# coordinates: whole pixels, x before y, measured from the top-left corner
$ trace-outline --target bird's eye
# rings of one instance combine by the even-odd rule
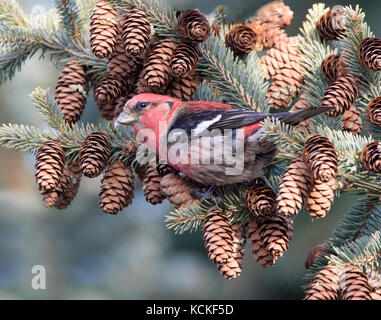
[[[143,108],[142,109],[147,107],[148,105],[148,103],[144,102],[140,102],[138,105],[139,108]]]

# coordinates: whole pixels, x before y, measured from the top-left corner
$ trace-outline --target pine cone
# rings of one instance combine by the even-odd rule
[[[246,228],[238,223],[232,225],[233,235],[233,253],[231,257],[224,263],[218,264],[218,268],[221,274],[227,279],[233,279],[237,278],[241,274],[245,243],[246,245]]]
[[[309,252],[304,265],[306,269],[310,269],[313,266],[314,262],[321,252],[327,252],[325,248],[326,245],[327,244],[323,243],[316,246]]]
[[[242,25],[234,25],[229,31],[226,35],[225,40],[226,46],[232,50],[236,55],[241,56],[245,56],[251,52],[255,49],[256,41],[256,35],[250,27]]]
[[[50,191],[55,191],[61,180],[64,173],[65,161],[65,156],[63,148],[57,140],[49,140],[42,145],[39,149],[37,153],[35,167],[35,177],[41,193],[46,193]]]
[[[325,78],[329,83],[336,81],[338,77],[345,75],[346,71],[342,57],[340,54],[332,54],[324,59],[322,62],[321,67],[321,71]]]
[[[194,74],[191,74],[187,76],[180,79],[176,79],[172,81],[171,81],[166,90],[167,95],[180,100],[183,101],[190,101],[195,94],[199,85],[200,81],[198,79]]]
[[[55,92],[55,99],[58,105],[60,106],[64,120],[69,123],[76,123],[80,118],[83,112],[85,106],[88,89],[88,84],[84,67],[78,64],[77,60],[70,60],[62,70],[58,80]]]
[[[358,58],[363,67],[369,69],[374,72],[381,71],[381,39],[377,38],[365,38],[361,43],[358,49]]]
[[[329,117],[336,117],[345,113],[345,110],[349,110],[354,103],[357,98],[358,94],[358,85],[356,80],[350,73],[345,75],[337,78],[337,80],[331,83],[331,84],[326,91],[322,100],[321,107],[334,107],[336,108],[326,113]]]
[[[123,35],[125,50],[128,55],[135,56],[139,56],[144,53],[146,49],[150,39],[151,33],[151,25],[149,20],[145,12],[140,9],[136,8],[129,11],[124,20],[122,24],[123,31]]]
[[[315,179],[318,179],[324,182],[329,181],[337,176],[338,168],[338,157],[334,147],[330,140],[322,136],[318,135],[314,135],[305,141],[303,155],[306,163],[312,172]]]
[[[267,251],[266,246],[263,241],[261,234],[260,226],[256,219],[252,218],[248,224],[248,237],[250,238],[252,251],[254,257],[260,265],[266,268],[274,265],[277,258]]]
[[[319,35],[322,40],[337,40],[341,38],[345,35],[346,31],[346,20],[345,13],[343,8],[335,8],[337,9],[332,9],[328,11],[321,17],[317,23],[317,31]]]
[[[267,218],[261,219],[259,226],[259,230],[261,239],[263,244],[268,252],[276,259],[284,254],[288,249],[289,243],[291,239],[293,234],[292,219],[289,217],[285,217],[281,215],[278,215]]]
[[[78,163],[74,162],[66,167],[64,171],[64,177],[66,182],[65,192],[58,193],[58,198],[54,205],[55,208],[61,210],[68,208],[76,196],[78,192],[82,175],[79,167]]]
[[[377,97],[368,103],[366,113],[367,113],[367,117],[370,123],[376,126],[381,127],[381,97]]]
[[[177,173],[171,173],[166,175],[162,178],[160,183],[161,187],[162,193],[174,206],[178,207],[182,206],[187,207],[193,205],[197,199],[193,196],[191,191],[193,187],[192,183],[185,179],[181,178]]]
[[[271,24],[279,26],[280,28],[284,28],[290,25],[293,18],[293,12],[290,7],[284,4],[283,0],[279,1],[274,1],[267,4],[263,6],[257,11],[256,16],[258,18],[266,21]]]
[[[371,288],[367,277],[358,267],[351,265],[347,265],[344,270],[341,276],[340,282],[342,286],[342,291],[341,295],[343,300],[372,300],[371,293]]]
[[[229,258],[234,257],[233,253],[234,249],[233,229],[227,216],[225,212],[215,208],[209,211],[206,215],[203,225],[203,230],[204,234],[203,237],[206,249],[207,249],[209,258],[213,263],[218,264],[223,264],[227,262]]]
[[[361,158],[360,158],[362,166],[366,170],[374,173],[379,174],[381,173],[381,149],[379,145],[379,141],[373,141],[365,146],[361,154]]]
[[[117,161],[112,164],[113,165],[108,167],[102,180],[101,190],[99,195],[100,203],[100,208],[106,213],[115,215],[124,208],[131,204],[134,196],[134,178],[132,169],[130,167],[126,167],[122,161]]]
[[[178,20],[177,25],[177,31],[179,35],[183,42],[195,44],[200,43],[208,39],[211,32],[211,28],[209,24],[208,19],[197,9],[193,9],[195,10],[190,10],[186,11],[182,14]]]
[[[184,43],[177,44],[177,46],[172,55],[170,63],[172,75],[176,78],[180,78],[185,77],[194,72],[197,66],[199,58],[199,54],[196,48],[192,45]]]
[[[144,194],[146,198],[146,201],[153,205],[156,205],[162,203],[165,198],[162,194],[161,191],[161,185],[160,187],[161,178],[156,170],[154,166],[148,166],[148,167],[145,171],[143,182],[143,186]]]
[[[271,21],[269,24],[266,20],[258,19],[253,19],[248,25],[254,32],[256,36],[256,50],[270,49],[274,47],[278,44],[287,41],[288,36],[284,29],[281,29],[278,25],[274,25]]]
[[[298,41],[297,37],[293,37],[284,41],[280,41],[276,43],[275,47],[267,51],[266,55],[262,56],[261,61],[261,65],[263,72],[264,70],[266,80],[274,79],[276,75],[279,74],[282,69],[290,69],[291,67],[295,70],[301,73],[303,72],[303,68],[301,66],[300,56],[300,52],[297,46],[298,45]]]
[[[327,182],[324,182],[320,180],[315,180],[313,188],[307,200],[308,210],[309,215],[317,219],[324,218],[331,208],[331,205],[334,198],[334,194],[333,191],[335,187],[335,183],[334,179]]]
[[[350,132],[354,134],[357,134],[361,132],[363,128],[362,124],[362,120],[360,116],[360,112],[357,108],[355,104],[353,105],[352,105],[350,109],[345,111],[342,122],[344,130]],[[381,116],[380,119],[381,121]]]
[[[279,185],[278,194],[276,199],[277,207],[277,214],[286,216],[295,215],[301,210],[303,203],[305,203],[313,186],[313,178],[310,170],[302,159],[298,158],[291,163],[285,172],[281,184]]]
[[[79,159],[80,167],[82,172],[86,177],[93,178],[99,176],[106,167],[108,163],[110,156],[110,152],[111,146],[107,136],[104,132],[97,131],[90,134],[82,143],[79,155]]]
[[[272,188],[264,184],[252,184],[247,190],[245,194],[246,205],[255,216],[264,216],[273,214],[275,210],[275,205],[276,195]]]
[[[282,109],[288,106],[292,101],[300,92],[303,80],[302,73],[305,71],[301,64],[300,58],[301,54],[298,47],[299,37],[291,37],[285,42],[278,44],[273,52],[269,54],[270,60],[271,60],[270,65],[276,62],[270,57],[279,54],[276,59],[277,60],[285,61],[278,64],[279,68],[280,69],[268,70],[268,77],[273,72],[276,74],[272,77],[274,81],[272,82],[268,92],[269,102],[272,107],[276,109]],[[262,61],[267,60],[264,57]],[[270,62],[268,60],[266,64]]]
[[[103,104],[107,104],[105,103],[111,104],[115,102],[119,98],[125,95],[127,91],[127,89],[125,81],[116,78],[110,75],[106,75],[102,80],[100,80],[96,87],[95,92],[95,96],[98,103]]]
[[[160,91],[166,87],[171,79],[171,75],[170,60],[176,47],[176,46],[171,39],[163,39],[155,43],[152,48],[146,59],[144,69],[140,77],[138,85],[143,88],[147,88]],[[139,89],[139,93],[143,93],[141,89]]]
[[[90,27],[90,42],[92,50],[95,56],[99,58],[106,58],[110,56],[114,49],[117,40],[118,26],[117,14],[113,6],[107,2],[109,1],[99,0],[94,8],[91,16]]]
[[[126,54],[124,40],[120,34],[117,39],[117,43],[113,52],[108,62],[108,71],[111,76],[118,79],[124,80],[128,78],[132,79],[139,73],[140,73],[143,67],[143,61],[141,57],[129,56]]]
[[[339,279],[340,270],[337,266],[333,265],[327,265],[324,269],[320,270],[320,271],[315,277],[304,299],[307,300],[339,300],[339,289],[340,277]]]

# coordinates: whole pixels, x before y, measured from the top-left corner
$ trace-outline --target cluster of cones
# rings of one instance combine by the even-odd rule
[[[229,213],[218,208],[213,208],[207,213],[203,224],[204,240],[205,244],[210,260],[216,264],[221,274],[227,279],[235,279],[241,274],[244,250],[247,239],[249,239],[251,243],[252,254],[259,264],[264,267],[268,267],[274,265],[277,259],[283,255],[287,250],[293,234],[293,222],[291,218],[275,214],[273,205],[273,210],[269,212],[268,208],[263,210],[267,214],[259,216],[252,216],[248,221],[243,224],[239,222],[232,224],[229,219]],[[270,188],[262,184],[257,186],[263,189],[263,193],[274,193]],[[262,202],[266,208],[269,200],[264,194],[258,202]],[[257,207],[263,206],[258,203]]]
[[[362,270],[357,266],[350,264],[346,264],[341,266],[330,263],[320,270],[316,275],[310,284],[304,300],[381,300],[381,280],[379,275],[366,270]],[[310,269],[321,252],[328,252],[325,248],[325,244],[320,244],[311,250],[307,257],[305,265],[306,269]]]
[[[65,209],[70,205],[77,193],[82,175],[91,178],[95,178],[103,174],[99,196],[100,208],[106,213],[115,215],[131,204],[134,196],[136,176],[142,181],[146,201],[153,205],[161,204],[164,199],[168,199],[175,207],[190,206],[199,199],[196,190],[202,191],[201,187],[189,180],[183,178],[168,165],[158,165],[132,166],[130,162],[125,162],[118,160],[110,163],[111,145],[106,133],[99,131],[92,133],[83,141],[80,149],[78,161],[69,164],[66,160],[64,150],[58,140],[50,140],[44,143],[38,151],[36,158],[35,171],[35,176],[46,207],[54,207],[58,209]],[[127,160],[135,151],[134,147],[128,142],[123,151]]]
[[[199,84],[196,72],[199,56],[197,45],[207,39],[212,31],[207,18],[197,10],[189,10],[182,13],[178,20],[177,27],[178,35],[181,40],[177,44],[172,38],[161,38],[154,35],[149,19],[143,9],[137,7],[128,11],[118,11],[106,0],[99,0],[92,13],[90,24],[90,43],[93,54],[100,59],[107,59],[108,63],[107,74],[92,85],[96,103],[103,117],[107,120],[111,120],[120,113],[127,100],[139,93],[162,93],[184,101],[189,100],[194,94]],[[86,74],[92,73],[74,59],[66,64],[61,72],[56,89],[56,100],[62,111],[63,117],[68,123],[74,123],[79,120],[83,112],[90,86]]]
[[[230,29],[225,38],[226,46],[230,48],[236,55],[241,57],[246,55],[255,50],[267,50],[266,54],[261,58],[261,65],[264,72],[266,80],[272,80],[268,93],[269,101],[272,108],[279,109],[286,108],[299,94],[302,86],[304,69],[301,64],[301,53],[299,49],[299,37],[289,37],[285,31],[285,28],[290,25],[293,18],[293,13],[289,6],[285,5],[283,1],[274,1],[262,7],[261,7],[250,21],[246,25],[239,24],[235,25]]]
[[[302,158],[294,160],[284,174],[283,179],[276,194],[271,187],[263,182],[255,182],[248,187],[245,193],[245,203],[251,213],[249,221],[231,224],[229,218],[229,211],[224,211],[218,208],[214,208],[206,215],[204,223],[204,241],[211,261],[215,263],[224,277],[231,279],[238,277],[242,269],[243,249],[247,238],[251,240],[252,251],[254,256],[260,265],[267,267],[274,265],[277,259],[283,255],[287,250],[293,234],[293,216],[297,214],[305,203],[310,215],[315,218],[323,218],[330,209],[334,196],[333,192],[336,187],[335,178],[338,171],[338,161],[336,152],[332,144],[327,138],[315,135],[306,140]]]

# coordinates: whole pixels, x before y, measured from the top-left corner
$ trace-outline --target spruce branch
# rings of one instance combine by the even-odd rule
[[[66,126],[62,118],[62,115],[59,107],[52,96],[48,94],[48,90],[43,89],[38,86],[30,95],[34,105],[40,113],[44,121],[52,128],[58,131],[62,131],[65,126]]]
[[[60,22],[63,28],[67,34],[73,37],[76,41],[81,42],[82,38],[82,23],[78,6],[73,0],[56,0],[56,5],[60,18]]]
[[[16,0],[2,0],[0,3],[0,28],[4,26],[11,25],[22,27],[26,27],[28,24],[28,17],[24,11],[20,6],[18,1]]]
[[[169,230],[173,230],[177,234],[182,234],[187,231],[192,232],[190,233],[197,231],[202,224],[202,223],[205,218],[205,212],[203,212],[199,205],[188,207],[181,207],[169,213],[165,218],[166,226]]]

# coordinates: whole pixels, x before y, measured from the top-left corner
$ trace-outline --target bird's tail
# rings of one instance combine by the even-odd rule
[[[311,107],[295,112],[286,112],[277,114],[277,118],[278,118],[284,123],[295,126],[304,121],[308,119],[318,115],[324,113],[333,109],[335,107]]]

